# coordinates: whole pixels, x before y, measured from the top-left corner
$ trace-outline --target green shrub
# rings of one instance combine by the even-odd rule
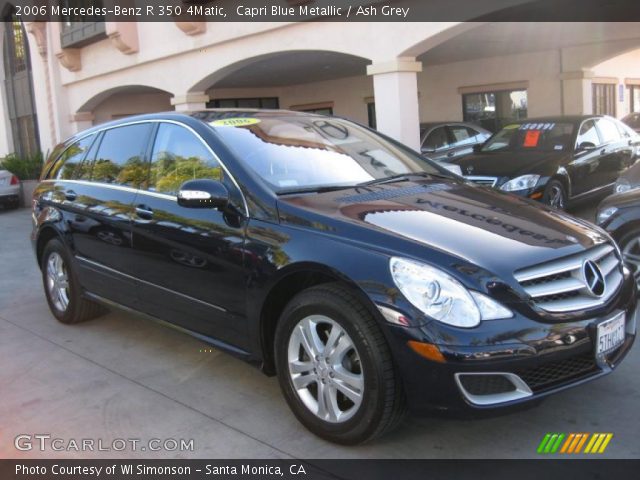
[[[8,155],[3,159],[0,160],[0,166],[4,169],[9,171],[15,175],[21,180],[27,180],[38,179],[42,170],[44,161],[42,152],[38,152],[34,154],[23,156],[19,156],[14,153]]]

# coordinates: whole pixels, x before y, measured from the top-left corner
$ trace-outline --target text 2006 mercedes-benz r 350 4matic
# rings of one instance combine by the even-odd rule
[[[370,440],[397,425],[405,412],[451,411],[466,414],[513,408],[612,372],[631,348],[636,331],[636,285],[614,242],[603,230],[552,208],[468,182],[382,134],[343,119],[285,111],[211,110],[136,116],[97,126],[78,134],[57,147],[48,160],[34,195],[32,239],[51,312],[61,322],[74,323],[103,314],[105,306],[120,306],[158,318],[277,375],[284,396],[295,416],[312,432],[334,442],[352,444]]]

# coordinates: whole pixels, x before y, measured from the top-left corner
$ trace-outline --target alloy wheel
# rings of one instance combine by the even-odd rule
[[[564,209],[564,193],[562,187],[557,185],[553,185],[549,192],[549,205],[556,208],[560,209]]]
[[[640,235],[634,237],[628,242],[624,246],[622,250],[623,257],[626,262],[631,266],[636,283],[639,289],[640,287]]]
[[[360,358],[353,341],[347,333],[337,322],[323,315],[311,315],[300,320],[291,333],[288,345],[288,366],[291,383],[299,398],[308,409],[319,418],[330,423],[344,423],[355,415],[362,403],[364,391],[364,378]]]
[[[69,281],[66,267],[63,259],[60,254],[56,252],[52,252],[47,261],[46,268],[46,283],[48,292],[51,300],[55,308],[61,312],[65,312],[69,303]]]

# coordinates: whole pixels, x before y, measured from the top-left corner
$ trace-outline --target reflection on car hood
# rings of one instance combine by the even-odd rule
[[[399,244],[389,235],[445,252],[496,272],[506,269],[511,272],[515,269],[573,253],[607,240],[606,237],[585,222],[555,210],[549,209],[522,198],[458,182],[427,180],[415,182],[402,182],[316,194],[279,198],[280,221],[332,232],[344,239],[358,239],[386,249],[397,249]]]
[[[541,152],[500,152],[471,154],[453,162],[460,166],[463,175],[481,175],[513,178],[520,175],[529,174],[537,174],[546,175],[555,172],[562,160],[568,153],[564,151],[552,152],[543,151]]]

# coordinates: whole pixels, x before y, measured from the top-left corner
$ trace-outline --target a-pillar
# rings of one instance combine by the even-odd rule
[[[417,78],[417,73],[422,71],[422,64],[413,58],[402,57],[386,62],[377,62],[367,67],[367,74],[373,76],[377,130],[403,143],[416,150],[420,149],[419,126],[419,112]]]

